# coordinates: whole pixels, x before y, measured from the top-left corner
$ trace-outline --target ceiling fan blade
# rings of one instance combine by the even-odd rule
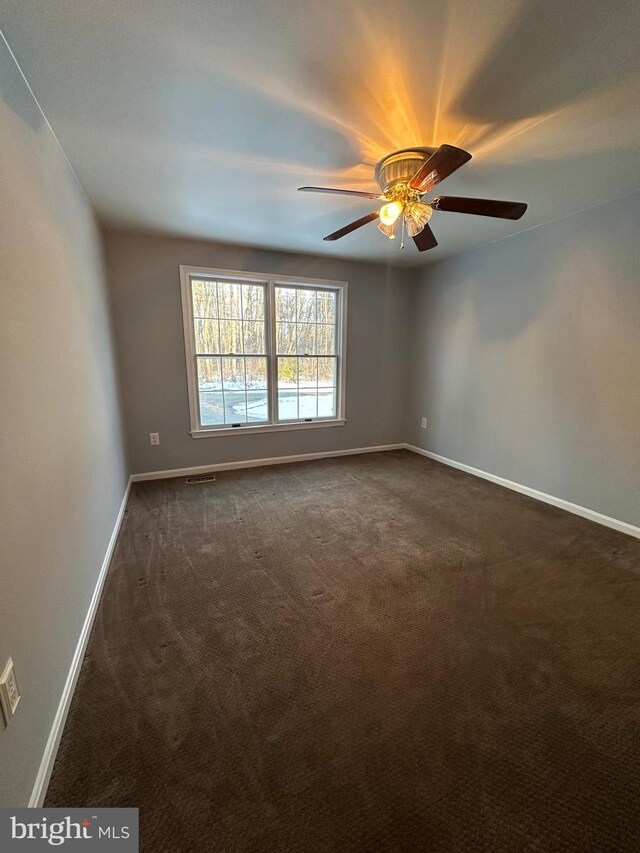
[[[454,212],[513,220],[519,220],[527,210],[527,203],[472,198],[440,196],[428,202],[434,209],[439,211]]]
[[[420,252],[435,248],[438,244],[434,234],[429,225],[427,224],[413,239],[417,247]]]
[[[335,241],[357,229],[379,218],[379,211],[374,211],[334,232],[323,238],[326,241]]]
[[[319,187],[301,187],[297,190],[303,192],[323,193],[344,195],[374,199],[380,199],[381,197],[380,193],[359,191]]]
[[[459,148],[445,144],[439,147],[414,175],[409,184],[411,188],[420,192],[426,193],[470,160],[472,155]]]

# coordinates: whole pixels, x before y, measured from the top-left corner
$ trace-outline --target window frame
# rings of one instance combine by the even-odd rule
[[[193,438],[204,438],[227,435],[255,434],[259,432],[283,431],[341,426],[346,423],[346,360],[347,338],[347,304],[348,282],[251,272],[180,265],[180,276],[185,354],[190,421],[190,433]],[[237,426],[221,425],[202,425],[200,421],[200,407],[197,374],[197,351],[195,345],[194,321],[191,279],[201,280],[205,279],[263,285],[265,289],[265,344],[267,364],[267,385],[269,421],[255,424],[244,423]],[[278,285],[289,288],[336,291],[336,375],[337,379],[336,400],[336,416],[321,418],[277,421],[278,389],[278,364],[276,330],[275,291]]]

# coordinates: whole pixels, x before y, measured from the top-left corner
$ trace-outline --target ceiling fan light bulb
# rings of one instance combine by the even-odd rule
[[[382,206],[380,210],[380,219],[383,224],[390,226],[396,222],[403,210],[403,206],[400,202],[394,201]]]

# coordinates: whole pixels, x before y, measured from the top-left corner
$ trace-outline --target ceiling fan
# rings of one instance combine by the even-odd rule
[[[398,150],[381,159],[375,166],[375,178],[381,189],[381,193],[318,187],[300,187],[298,191],[338,194],[379,200],[385,202],[380,208],[324,237],[325,241],[334,241],[377,219],[379,230],[391,239],[395,238],[395,227],[401,222],[403,248],[405,226],[420,252],[425,251],[439,245],[429,225],[433,211],[455,212],[513,220],[519,220],[528,208],[526,203],[447,196],[438,196],[427,201],[423,198],[437,185],[471,159],[471,154],[454,146],[444,144],[437,148],[420,147]]]

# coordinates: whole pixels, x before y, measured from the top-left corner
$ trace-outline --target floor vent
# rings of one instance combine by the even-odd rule
[[[188,484],[195,484],[209,482],[217,480],[214,474],[202,474],[204,475],[199,475],[187,477],[185,481]]]

